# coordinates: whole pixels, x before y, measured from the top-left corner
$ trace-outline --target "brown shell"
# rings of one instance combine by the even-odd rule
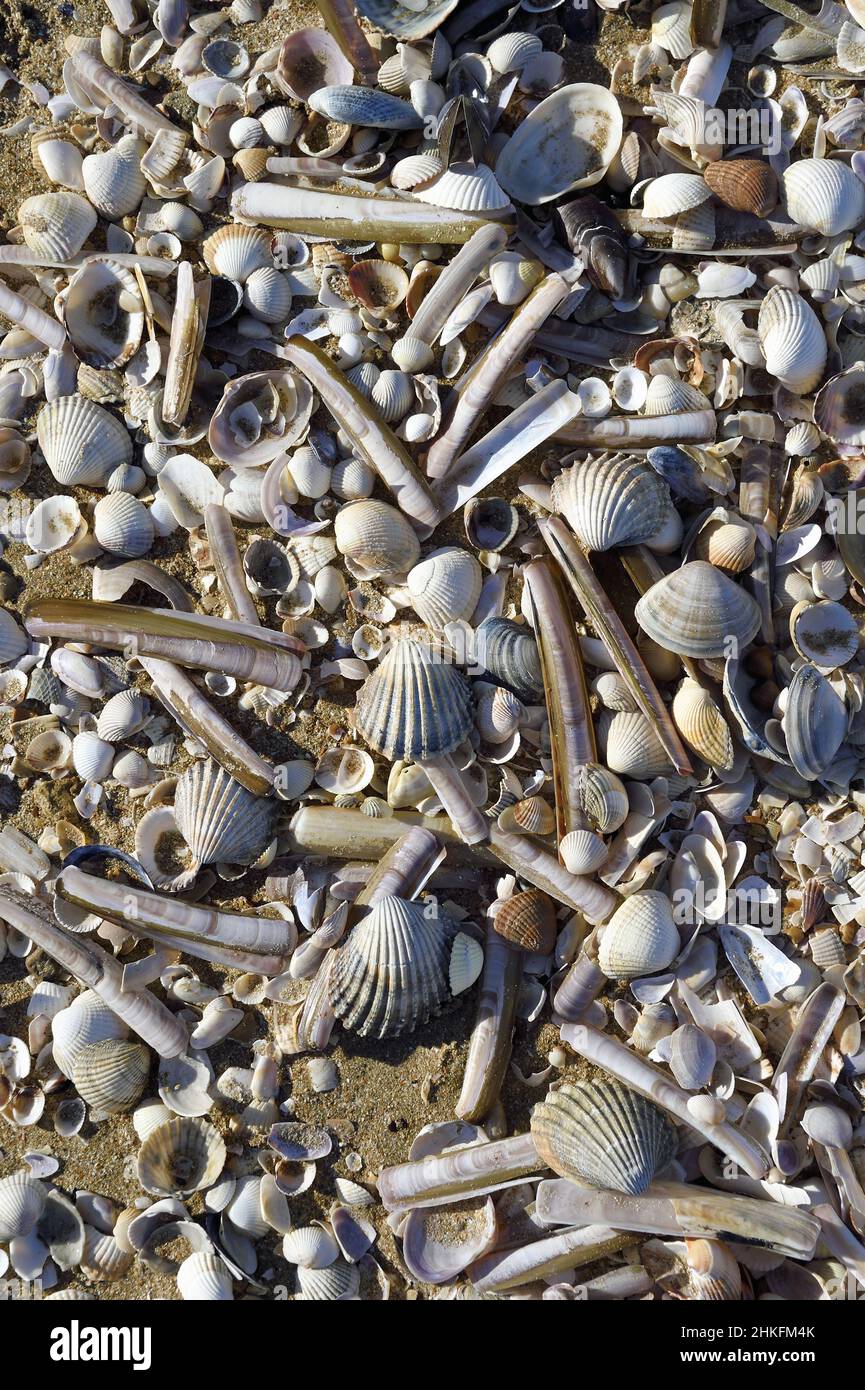
[[[493,921],[495,931],[513,945],[526,952],[547,955],[553,951],[556,939],[556,913],[551,899],[544,893],[534,888],[514,895],[503,903]]]
[[[510,831],[539,836],[551,835],[555,827],[555,813],[549,804],[541,796],[533,796],[520,801],[503,813],[500,823],[502,828]]]
[[[707,184],[720,201],[730,208],[764,217],[776,207],[778,202],[778,181],[774,170],[766,163],[756,158],[711,162],[703,173]]]

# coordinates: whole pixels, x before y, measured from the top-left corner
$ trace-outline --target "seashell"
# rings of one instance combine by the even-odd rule
[[[758,319],[758,335],[765,359],[767,372],[796,394],[805,394],[816,386],[823,374],[827,357],[827,346],[822,324],[808,302],[783,286],[774,285],[761,303]],[[865,209],[865,185],[861,185],[863,196],[863,209]]]
[[[283,1240],[282,1250],[284,1259],[289,1263],[307,1269],[325,1269],[339,1257],[339,1246],[330,1231],[320,1225],[310,1225],[296,1228],[286,1233]]]
[[[129,689],[120,692],[109,699],[101,711],[97,721],[96,732],[99,738],[109,743],[121,742],[140,730],[150,717],[151,709],[149,700],[137,690]]]
[[[99,544],[110,553],[125,558],[136,558],[146,555],[152,547],[154,538],[154,527],[149,511],[136,497],[124,492],[114,492],[99,499],[93,512],[94,534]]]
[[[130,1266],[133,1257],[130,1251],[123,1249],[112,1235],[106,1233],[90,1225],[85,1225],[84,1251],[80,1264],[81,1274],[90,1281],[102,1283],[113,1283],[124,1277]]]
[[[372,400],[378,407],[383,419],[389,423],[401,420],[415,404],[415,396],[412,378],[407,371],[388,369],[381,371],[371,393]]]
[[[432,0],[422,6],[416,3],[404,4],[397,0],[360,0],[356,7],[359,14],[369,21],[375,28],[402,40],[410,41],[424,38],[438,28],[457,6],[458,0]]]
[[[712,1038],[692,1023],[684,1023],[671,1034],[669,1064],[677,1083],[686,1090],[697,1091],[709,1085],[717,1058],[717,1048]]]
[[[539,262],[513,252],[503,252],[490,263],[489,274],[496,301],[503,306],[514,306],[522,302],[533,288],[543,277],[543,268]]]
[[[657,417],[692,411],[701,411],[711,407],[706,397],[696,388],[677,378],[663,374],[653,377],[649,382],[643,414],[648,417]]]
[[[676,172],[655,178],[647,187],[643,201],[643,216],[650,219],[669,219],[699,207],[711,197],[711,191],[703,176]]]
[[[634,367],[625,367],[616,372],[611,388],[613,399],[620,409],[631,412],[640,410],[645,404],[648,391],[648,380],[645,373]]]
[[[356,125],[385,130],[414,130],[422,127],[423,119],[409,102],[388,93],[369,88],[350,85],[333,85],[319,88],[306,98],[310,109],[329,120],[348,125]]]
[[[370,498],[351,503],[339,510],[334,521],[334,537],[337,548],[346,559],[353,574],[360,578],[371,579],[386,574],[403,573],[411,569],[420,557],[420,545],[415,532],[404,514],[389,504]]]
[[[787,704],[782,723],[790,760],[800,777],[811,782],[822,776],[834,759],[846,735],[848,719],[846,706],[827,679],[816,667],[805,663],[795,673],[787,691]]]
[[[464,524],[467,539],[476,549],[495,553],[504,550],[516,535],[520,524],[520,516],[517,509],[503,498],[489,497],[485,498],[472,498],[466,505],[464,513]]]
[[[46,1200],[46,1188],[26,1171],[22,1170],[0,1179],[0,1242],[5,1243],[26,1237],[33,1231],[43,1212]]]
[[[742,518],[729,513],[711,518],[701,529],[696,539],[695,550],[696,556],[732,574],[742,573],[749,569],[754,559],[756,540],[756,533],[753,526]]]
[[[211,1187],[221,1175],[226,1159],[226,1148],[219,1131],[208,1121],[198,1117],[175,1116],[152,1129],[143,1140],[137,1159],[137,1177],[145,1191],[158,1196],[188,1197],[193,1193]]]
[[[487,50],[487,59],[497,73],[506,74],[520,71],[543,51],[542,39],[536,34],[514,32],[502,34],[492,42]]]
[[[126,1039],[129,1030],[122,1022],[92,990],[86,990],[67,1007],[55,1015],[52,1021],[52,1050],[55,1062],[65,1076],[71,1078],[77,1059],[84,1047],[106,1040]]]
[[[455,997],[467,991],[475,983],[482,973],[484,961],[483,946],[473,937],[459,931],[454,940],[450,956],[448,976],[451,994]]]
[[[272,239],[271,233],[234,223],[221,227],[206,238],[202,245],[202,254],[206,264],[211,273],[242,284],[256,271],[262,269],[272,269],[274,263],[271,249]]]
[[[543,684],[536,641],[530,630],[525,626],[504,618],[488,618],[476,630],[476,664],[481,670],[484,678],[511,691],[525,704],[534,703],[543,698]]]
[[[761,625],[760,612],[754,599],[720,570],[705,561],[694,561],[684,565],[655,583],[636,604],[635,613],[639,625],[647,635],[665,649],[696,658],[718,657],[729,654],[731,641],[736,641],[739,653],[750,643]]]
[[[673,700],[672,709],[673,718],[686,743],[712,767],[725,772],[732,772],[736,758],[732,736],[728,724],[712,696],[695,680],[687,677],[680,686]]]
[[[817,603],[800,602],[796,604],[790,616],[790,635],[796,650],[806,660],[827,672],[851,662],[859,647],[859,629],[855,618],[840,602],[822,601]]]
[[[71,277],[64,300],[63,313],[67,331],[79,357],[87,364],[97,368],[119,367],[130,360],[139,347],[144,324],[144,306],[137,280],[131,271],[107,258],[99,258],[90,261]]]
[[[50,470],[56,481],[65,486],[103,486],[116,465],[132,461],[132,443],[129,433],[120,421],[102,406],[79,395],[61,397],[43,406],[38,415],[36,425],[38,442]]]
[[[865,446],[865,411],[863,407],[863,385],[865,381],[865,370],[860,362],[829,379],[816,395],[814,405],[814,420],[819,429],[830,438],[842,455],[859,454]],[[836,527],[843,556],[845,543],[855,543],[858,527],[850,528],[843,524],[844,515],[842,510],[837,517]]]
[[[466,551],[455,547],[445,547],[433,552],[410,570],[406,578],[406,587],[411,597],[412,606],[423,622],[434,631],[442,631],[450,623],[470,618],[478,602],[483,582],[481,568],[477,560]]]
[[[264,128],[256,118],[247,116],[234,121],[230,126],[228,134],[231,145],[238,150],[251,150],[265,142]]]
[[[346,940],[334,950],[328,981],[329,1003],[345,1027],[361,1036],[381,1039],[413,1032],[441,1009],[449,997],[449,966],[452,944],[458,932],[457,923],[443,913],[430,917],[424,904],[386,895],[353,929]]]
[[[479,700],[476,721],[478,731],[483,741],[494,746],[509,742],[518,728],[524,713],[523,705],[513,693],[501,687],[495,687],[485,692]]]
[[[85,198],[74,192],[51,192],[39,194],[25,200],[18,209],[18,221],[25,244],[33,252],[54,261],[67,261],[78,253],[96,226],[97,214]]]
[[[789,165],[782,174],[784,199],[789,217],[800,226],[830,237],[859,225],[865,216],[865,186],[849,166],[838,160],[812,158],[799,160]]]
[[[761,160],[747,158],[732,160],[718,160],[709,163],[704,172],[704,178],[708,187],[722,203],[735,210],[754,214],[758,217],[767,217],[777,205],[779,193],[777,175],[770,165]]]
[[[117,221],[137,210],[146,192],[146,179],[141,167],[141,160],[148,146],[135,135],[125,135],[108,152],[87,155],[82,162],[82,174],[86,195],[92,205],[105,217],[112,221]]]
[[[249,864],[255,861],[265,848],[272,834],[274,811],[273,804],[245,789],[212,759],[194,763],[178,780],[174,803],[174,813],[177,826],[192,854],[195,868],[211,863]]]
[[[680,940],[667,895],[655,890],[643,890],[627,898],[613,914],[602,933],[597,961],[602,972],[610,978],[632,978],[656,974],[668,968],[680,950]]]
[[[391,169],[389,177],[393,187],[403,190],[411,190],[430,182],[442,173],[443,165],[440,155],[436,151],[430,150],[420,154],[411,155],[398,160]]]
[[[324,86],[347,83],[353,80],[353,66],[330,33],[320,28],[308,28],[292,32],[281,47],[277,68],[277,77],[280,87],[299,102],[305,102],[314,91]]]
[[[290,106],[284,104],[270,107],[259,113],[258,120],[269,141],[277,145],[291,145],[297,137],[303,123],[301,114]]]
[[[108,1115],[129,1111],[140,1099],[147,1081],[150,1067],[150,1050],[141,1043],[122,1039],[107,1039],[84,1046],[76,1057],[71,1079],[82,1098],[93,1110]]]
[[[185,1301],[233,1301],[233,1281],[231,1273],[224,1262],[214,1251],[195,1251],[180,1263],[176,1276],[177,1289]]]
[[[47,137],[40,138],[35,137],[31,146],[34,157],[34,163],[38,162],[50,182],[73,191],[82,192],[84,187],[81,172],[82,154],[77,145],[69,141]]]
[[[493,919],[494,930],[518,949],[531,954],[550,955],[555,947],[557,931],[556,911],[552,900],[540,890],[531,889],[514,895],[500,903]]]
[[[361,305],[377,315],[383,315],[397,308],[405,299],[409,283],[408,276],[402,267],[381,259],[366,259],[357,262],[349,269],[348,282],[352,293]]]
[[[660,1108],[615,1079],[565,1083],[531,1111],[531,1132],[540,1156],[556,1173],[577,1183],[635,1195],[645,1192],[655,1177],[671,1163],[678,1145],[677,1131]]]
[[[457,667],[440,660],[437,652],[426,645],[409,639],[392,642],[389,651],[360,688],[356,699],[355,720],[357,729],[372,748],[388,759],[432,759],[454,750],[467,736],[473,724],[473,705],[470,686]]]
[[[510,199],[501,187],[491,169],[483,164],[474,165],[455,163],[442,172],[435,180],[413,190],[416,199],[436,206],[483,214],[501,212],[511,207]]]
[[[375,481],[375,473],[361,460],[351,456],[337,461],[331,472],[331,490],[335,496],[346,501],[354,501],[369,497],[374,489]],[[384,373],[380,373],[379,379]]]
[[[48,498],[36,505],[28,517],[25,529],[25,541],[35,553],[48,554],[71,549],[87,535],[87,525],[74,498],[60,495]]]
[[[563,87],[541,101],[519,125],[505,146],[496,163],[495,174],[499,185],[515,199],[532,206],[547,202],[574,189],[594,185],[603,178],[621,143],[623,127],[622,115],[616,97],[606,88],[590,83],[578,83]]]
[[[645,780],[658,776],[669,776],[672,770],[672,765],[649,719],[640,711],[628,712],[615,712],[609,722],[606,739],[606,760],[611,771],[624,777]]]
[[[676,1026],[676,1017],[669,1004],[663,1003],[649,1004],[643,1007],[630,1036],[630,1041],[637,1053],[648,1056],[662,1039],[671,1035]]]
[[[356,1295],[360,1286],[360,1268],[340,1257],[323,1269],[310,1269],[299,1266],[297,1271],[298,1287],[298,1296],[301,1301],[345,1301],[353,1299]]]
[[[503,812],[499,818],[499,824],[501,829],[519,834],[529,834],[537,836],[547,836],[553,833],[555,826],[555,811],[541,796],[533,796],[518,801]]]
[[[632,545],[647,541],[660,530],[670,512],[670,496],[668,487],[653,469],[634,456],[619,454],[604,454],[578,462],[555,479],[552,489],[553,508],[565,516],[586,549],[604,551],[620,545]]]
[[[315,771],[315,779],[319,786],[332,793],[346,794],[363,790],[373,778],[375,767],[373,760],[366,751],[356,747],[346,746],[326,751],[318,761]]]
[[[813,932],[808,939],[812,959],[817,968],[823,971],[846,964],[846,954],[843,944],[835,931],[831,926]]]
[[[608,859],[608,849],[602,838],[593,831],[581,829],[569,832],[560,840],[558,848],[560,860],[570,873],[577,875],[591,874],[597,871]]]
[[[208,431],[208,442],[214,454],[234,469],[259,467],[269,463],[301,440],[306,433],[313,407],[313,392],[306,378],[288,369],[247,374],[228,381],[214,413]]]
[[[248,311],[255,317],[269,324],[283,323],[288,319],[292,302],[292,294],[288,277],[281,271],[271,265],[254,269],[244,283],[243,303]]]

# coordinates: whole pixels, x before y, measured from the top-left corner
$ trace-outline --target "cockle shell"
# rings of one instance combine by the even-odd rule
[[[499,817],[500,827],[512,833],[533,835],[542,837],[550,835],[555,828],[555,813],[551,805],[542,796],[531,796],[518,801],[504,810]]]
[[[195,763],[178,780],[174,804],[174,812],[177,825],[192,854],[196,865],[215,863],[250,864],[259,856],[266,846],[272,833],[274,810],[272,803],[246,790],[212,759]]]
[[[331,33],[321,28],[307,28],[292,32],[281,47],[277,69],[277,80],[280,88],[300,102],[305,102],[314,91],[329,84],[350,83],[353,79],[352,64],[343,53]]]
[[[133,1040],[108,1039],[86,1045],[77,1055],[73,1069],[72,1080],[80,1095],[93,1110],[106,1114],[117,1114],[131,1109],[142,1096],[150,1068],[150,1053],[147,1047]]]
[[[52,1050],[55,1062],[62,1072],[71,1079],[76,1062],[83,1048],[107,1039],[122,1039],[128,1037],[128,1028],[93,991],[88,990],[77,996],[69,1006],[55,1015],[52,1021]]]
[[[735,751],[729,726],[714,699],[697,681],[687,677],[680,686],[673,700],[672,711],[675,722],[687,744],[712,767],[725,772],[732,771],[735,761]]]
[[[120,421],[102,406],[79,395],[62,397],[43,406],[38,415],[36,424],[38,441],[52,475],[63,486],[103,486],[116,465],[132,461],[132,442],[129,433]]]
[[[212,1186],[220,1176],[226,1160],[226,1148],[219,1131],[205,1119],[193,1117],[177,1116],[158,1125],[147,1134],[140,1148],[137,1161],[137,1175],[143,1188],[154,1195],[185,1197]]]
[[[714,514],[700,530],[696,539],[695,550],[696,557],[706,561],[732,574],[738,574],[747,570],[753,562],[756,542],[755,528],[743,518],[722,511],[719,515]]]
[[[100,499],[95,506],[93,517],[95,538],[101,546],[111,554],[126,558],[136,558],[147,554],[153,546],[154,528],[150,513],[141,501],[127,492],[113,492]]]
[[[831,377],[816,395],[814,405],[814,420],[819,429],[829,438],[842,455],[859,455],[865,447],[865,366],[858,362],[845,371]],[[843,535],[846,529],[842,526],[838,528]],[[855,542],[856,536],[855,531],[850,538]]]
[[[615,712],[609,721],[606,732],[606,760],[611,771],[623,777],[645,780],[658,776],[668,776],[674,768],[649,719],[641,711],[625,712]]]
[[[108,258],[99,258],[90,261],[72,276],[64,300],[64,319],[69,336],[81,360],[96,368],[120,367],[129,361],[138,349],[145,321],[144,306],[139,286],[132,272]]]
[[[27,1236],[33,1231],[44,1209],[47,1194],[46,1188],[26,1171],[22,1170],[0,1179],[0,1242],[5,1243]]]
[[[503,33],[492,42],[487,50],[487,57],[496,72],[504,74],[519,71],[543,51],[543,43],[539,35],[522,32]]]
[[[516,731],[524,714],[523,705],[515,695],[503,687],[492,687],[483,693],[478,701],[476,724],[479,734],[485,743],[495,746],[509,742]]]
[[[380,315],[397,308],[405,299],[409,284],[408,276],[402,267],[380,259],[368,258],[355,263],[348,272],[349,286],[356,299],[369,310]]]
[[[389,759],[431,758],[453,751],[467,735],[473,724],[473,704],[470,686],[460,671],[425,644],[404,638],[393,643],[389,651],[361,687],[357,695],[355,719],[358,730],[373,749]]]
[[[248,277],[244,285],[243,302],[246,309],[256,318],[268,324],[284,323],[288,318],[292,303],[292,293],[288,277],[280,270],[274,266],[265,266],[254,270]]]
[[[403,573],[411,569],[420,557],[420,545],[416,534],[404,514],[389,504],[371,498],[356,501],[340,509],[334,520],[334,537],[337,548],[350,564],[352,572],[365,579],[375,578],[385,574]]]
[[[40,193],[25,200],[18,209],[18,221],[26,245],[38,255],[65,262],[78,253],[96,226],[97,215],[90,203],[77,193],[67,192]]]
[[[148,699],[137,690],[130,689],[118,693],[106,702],[97,720],[96,732],[100,738],[110,743],[120,742],[137,732],[150,717],[151,709]]]
[[[270,232],[236,223],[222,226],[205,239],[202,245],[202,254],[206,264],[211,273],[242,284],[258,269],[273,268],[272,239]]]
[[[439,1011],[450,996],[449,965],[452,945],[459,929],[457,923],[442,912],[432,916],[426,904],[387,896],[368,913],[335,951],[329,977],[329,1001],[344,1027],[365,1037],[386,1038],[412,1032]]]
[[[397,189],[410,190],[428,183],[440,175],[443,168],[441,157],[434,151],[430,150],[420,154],[406,156],[395,163],[389,174],[391,184]]]
[[[483,580],[480,564],[469,552],[455,547],[446,547],[433,552],[410,570],[406,578],[406,587],[411,597],[412,604],[419,617],[430,629],[442,631],[448,623],[470,618],[479,600]]]
[[[653,376],[648,385],[643,414],[650,417],[658,417],[692,411],[702,411],[711,408],[711,404],[703,393],[685,381],[663,374]]]
[[[547,955],[551,953],[555,945],[557,928],[555,908],[550,898],[541,891],[532,889],[514,895],[501,903],[493,919],[493,925],[496,932],[522,951]]]
[[[444,207],[482,214],[502,212],[511,206],[509,197],[501,187],[491,169],[482,163],[476,166],[456,163],[450,166],[430,183],[414,188],[414,197],[421,201]]]
[[[849,166],[840,160],[811,158],[799,160],[789,165],[782,175],[784,198],[790,218],[800,226],[831,236],[860,225],[865,215],[865,186]]]
[[[711,190],[702,176],[677,172],[659,176],[648,185],[643,202],[643,213],[648,219],[668,219],[690,211],[706,202],[711,196]]]
[[[540,102],[520,124],[505,146],[495,166],[496,178],[503,189],[514,198],[531,206],[547,202],[574,189],[594,185],[603,178],[621,143],[623,122],[618,102],[609,89],[590,83],[579,83],[561,88]]]
[[[655,890],[645,890],[633,894],[621,904],[603,930],[598,957],[599,968],[610,978],[631,978],[658,973],[669,966],[680,949],[679,934],[674,921],[670,903],[666,895]]]
[[[766,217],[778,204],[778,182],[776,173],[769,164],[761,160],[746,158],[710,162],[704,173],[705,182],[714,194],[727,206],[736,210],[751,213],[759,217]]]
[[[580,764],[577,780],[577,792],[581,809],[593,830],[602,835],[612,834],[623,825],[629,810],[629,801],[627,791],[618,776],[608,768],[596,763]]]
[[[371,398],[378,407],[384,420],[389,423],[401,420],[415,404],[414,382],[408,372],[391,369],[381,371],[372,389]]]
[[[635,616],[643,631],[665,649],[696,658],[704,658],[730,655],[730,641],[739,644],[737,654],[754,638],[761,624],[760,612],[754,599],[719,569],[705,561],[694,561],[684,565],[658,581],[644,594],[635,607]]]
[[[672,1161],[678,1145],[677,1132],[662,1110],[651,1102],[616,1080],[566,1082],[532,1110],[531,1133],[541,1157],[555,1172],[578,1183],[636,1195],[645,1191],[654,1179]]]
[[[509,619],[489,617],[476,630],[476,664],[483,670],[485,678],[512,691],[524,703],[532,704],[543,697],[543,684],[536,641],[530,629]]]
[[[819,382],[827,361],[827,345],[822,323],[806,300],[783,286],[774,285],[762,301],[758,317],[758,334],[765,358],[767,372],[796,394],[805,394]],[[865,185],[861,185],[863,196],[863,215],[865,215]]]
[[[233,1301],[233,1281],[231,1273],[224,1262],[214,1251],[195,1251],[182,1261],[177,1271],[176,1280],[178,1291],[185,1301]]]
[[[577,875],[591,874],[597,871],[608,859],[608,849],[602,838],[593,831],[586,829],[579,829],[567,833],[559,842],[558,850],[561,861],[570,873]]]
[[[621,545],[634,545],[647,541],[661,529],[670,511],[670,491],[655,471],[635,456],[623,454],[604,454],[578,462],[555,479],[552,489],[553,508],[564,515],[586,549],[602,551]]]
[[[323,1269],[310,1269],[299,1266],[297,1272],[298,1294],[300,1301],[347,1301],[354,1298],[360,1286],[360,1271],[358,1266],[340,1257]]]
[[[145,176],[141,169],[141,160],[147,149],[146,144],[133,134],[122,137],[114,147],[107,152],[88,155],[82,162],[82,174],[86,194],[91,204],[106,218],[114,222],[133,212],[139,207],[147,187]]]

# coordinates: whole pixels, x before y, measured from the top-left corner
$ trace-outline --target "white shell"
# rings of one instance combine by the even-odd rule
[[[501,211],[510,206],[510,199],[501,187],[491,169],[485,165],[453,164],[431,183],[414,189],[414,197],[420,201],[443,207],[478,213]]]
[[[99,737],[97,733],[90,731],[82,731],[74,737],[72,747],[72,758],[75,771],[83,782],[101,782],[110,774],[114,761],[116,751],[111,744]]]
[[[136,558],[146,555],[152,547],[154,538],[154,527],[148,509],[135,497],[129,493],[117,492],[108,494],[98,501],[94,509],[94,534],[99,544],[110,553],[125,558]]]
[[[108,258],[92,260],[72,276],[64,300],[64,319],[69,336],[80,358],[94,368],[119,367],[129,361],[138,349],[145,321],[144,306],[138,282],[131,271]]]
[[[454,940],[449,963],[449,982],[451,993],[456,996],[468,990],[478,979],[483,968],[484,954],[481,944],[473,937],[463,932],[459,932]]]
[[[185,1301],[233,1301],[233,1279],[227,1267],[218,1254],[207,1251],[196,1251],[183,1260],[178,1269],[176,1279],[178,1290]]]
[[[792,220],[804,227],[830,237],[859,225],[865,217],[865,186],[848,165],[838,160],[820,159],[803,159],[791,164],[782,175],[784,194],[788,213]]]
[[[374,578],[385,574],[406,572],[417,562],[420,552],[420,545],[416,534],[403,514],[389,504],[370,498],[348,504],[337,513],[334,523],[334,537],[338,550],[346,559],[352,572],[363,578]]]
[[[22,1170],[0,1179],[0,1242],[5,1243],[30,1234],[40,1217],[45,1204],[47,1189],[27,1172]]]
[[[671,218],[700,206],[711,198],[711,191],[702,176],[677,172],[660,176],[652,181],[646,190],[643,202],[643,213],[648,218]]]
[[[83,160],[82,175],[87,196],[94,207],[109,220],[115,221],[133,212],[139,207],[146,190],[146,180],[141,168],[141,160],[148,146],[133,135],[126,135],[108,152],[89,155]]]
[[[202,246],[202,254],[210,272],[243,284],[256,270],[273,267],[273,257],[271,251],[271,234],[258,228],[244,226],[236,222],[222,227],[207,237]]]
[[[98,995],[87,989],[65,1009],[56,1015],[52,1021],[52,1050],[55,1062],[65,1076],[71,1077],[75,1062],[82,1048],[91,1043],[106,1039],[124,1038],[128,1036],[128,1028],[103,1002]]]
[[[90,203],[76,192],[52,192],[39,194],[25,200],[18,209],[18,221],[26,245],[37,254],[56,260],[65,261],[77,254],[96,226],[97,215]]]
[[[495,167],[497,181],[509,195],[530,205],[545,203],[573,189],[591,186],[603,178],[621,143],[623,124],[621,111],[615,97],[607,88],[589,83],[577,83],[560,89],[538,104],[518,126],[501,153]]]
[[[679,934],[674,921],[670,902],[664,894],[653,890],[646,890],[634,894],[625,900],[612,916],[602,933],[598,957],[599,968],[610,978],[634,978],[663,971],[672,963],[680,948]]]
[[[410,570],[406,578],[406,585],[413,607],[423,622],[433,630],[443,630],[448,623],[470,618],[479,600],[483,580],[480,564],[470,552],[454,547],[446,547],[433,552]]]
[[[825,368],[828,348],[822,324],[807,301],[783,286],[774,285],[761,303],[758,319],[758,332],[766,363],[766,371],[795,394],[805,394],[816,386]],[[865,215],[865,186],[861,185],[863,194],[863,215]]]
[[[132,461],[132,442],[129,433],[120,421],[102,406],[80,395],[62,397],[45,405],[37,416],[37,437],[50,471],[56,480],[65,486],[103,486],[113,469],[119,464]]]
[[[98,717],[96,729],[98,736],[109,743],[120,742],[138,731],[147,721],[151,714],[150,704],[147,698],[137,690],[129,689],[120,692],[108,700]]]

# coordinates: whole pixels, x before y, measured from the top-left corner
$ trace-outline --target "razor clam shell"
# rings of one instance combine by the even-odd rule
[[[589,1225],[562,1232],[514,1249],[493,1251],[477,1260],[469,1269],[469,1276],[475,1290],[480,1293],[504,1292],[540,1280],[547,1280],[559,1271],[563,1273],[614,1255],[626,1247],[631,1236],[605,1225]]]
[[[385,1209],[392,1213],[408,1211],[415,1207],[429,1207],[446,1205],[461,1197],[485,1195],[503,1188],[522,1184],[526,1176],[541,1172],[544,1166],[530,1134],[523,1134],[506,1139],[471,1145],[381,1169],[377,1182],[378,1192]]]
[[[263,183],[244,184],[232,195],[231,212],[240,221],[277,227],[303,234],[320,234],[329,238],[357,240],[372,236],[376,241],[403,244],[462,244],[489,219],[475,214],[399,200],[361,198],[343,194]]]
[[[484,941],[484,963],[478,1002],[478,1012],[472,1031],[460,1095],[455,1107],[455,1115],[465,1121],[481,1121],[491,1110],[498,1099],[511,1056],[512,1038],[519,992],[519,985],[523,972],[523,956],[496,932],[492,922],[488,922]]]

